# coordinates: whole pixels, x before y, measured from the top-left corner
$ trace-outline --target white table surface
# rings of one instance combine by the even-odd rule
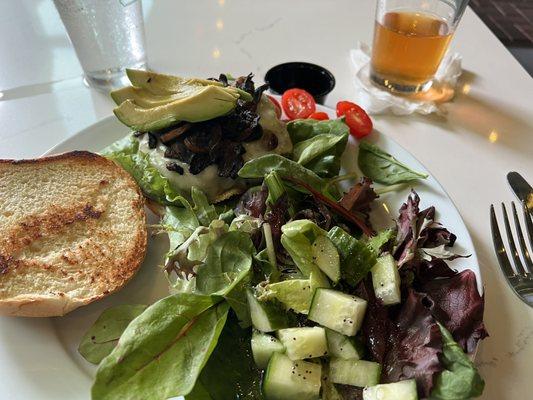
[[[374,116],[376,133],[390,135],[418,158],[444,186],[459,209],[471,233],[480,259],[486,294],[486,324],[491,336],[482,344],[476,361],[486,381],[484,399],[530,399],[533,364],[533,310],[516,299],[503,281],[493,252],[489,229],[488,209],[491,203],[514,200],[505,180],[506,173],[511,170],[519,171],[533,182],[533,80],[472,11],[467,10],[451,47],[463,55],[464,70],[460,93],[447,107],[447,117],[425,116]],[[375,0],[320,1],[316,0],[268,1],[227,0],[183,1],[160,0],[154,3],[145,1],[145,21],[149,62],[152,69],[189,76],[215,76],[222,72],[245,74],[252,71],[261,79],[270,66],[281,62],[297,60],[315,62],[328,68],[337,77],[337,85],[325,104],[333,107],[338,100],[353,98],[352,71],[349,60],[349,50],[358,41],[371,42]],[[48,0],[0,1],[0,154],[0,158],[34,157],[85,127],[111,114],[113,105],[108,96],[83,86],[80,66],[52,2]],[[0,394],[10,380],[3,376],[0,380]]]

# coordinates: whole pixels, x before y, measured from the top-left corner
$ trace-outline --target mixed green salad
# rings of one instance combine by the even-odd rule
[[[450,400],[468,399],[481,395],[484,384],[469,356],[475,351],[478,341],[487,336],[482,320],[484,300],[477,290],[475,274],[469,269],[457,273],[446,262],[462,256],[451,251],[457,237],[435,220],[435,207],[421,209],[419,196],[412,190],[389,229],[376,231],[371,222],[373,203],[379,195],[426,178],[370,142],[360,141],[358,153],[359,177],[353,172],[340,176],[340,158],[347,144],[350,131],[343,118],[332,120],[299,119],[286,123],[291,149],[283,155],[272,151],[245,160],[236,156],[238,169],[225,177],[236,181],[233,195],[215,204],[194,184],[187,192],[171,183],[139,144],[147,136],[159,146],[164,135],[186,124],[202,124],[188,129],[189,134],[206,135],[207,148],[212,134],[227,129],[228,120],[235,131],[230,141],[235,145],[246,141],[252,133],[241,133],[252,125],[257,141],[266,133],[256,106],[266,98],[261,89],[255,89],[251,77],[229,81],[225,76],[215,81],[237,100],[219,115],[192,120],[181,110],[175,118],[168,114],[182,98],[172,90],[180,90],[155,73],[157,83],[167,83],[141,99],[152,103],[137,104],[142,93],[138,87],[121,91],[120,101],[130,101],[127,109],[142,108],[143,117],[128,117],[137,131],[103,151],[130,172],[161,217],[157,232],[168,235],[170,246],[161,265],[169,280],[170,295],[151,305],[122,305],[106,310],[85,335],[78,350],[87,361],[99,365],[92,391],[92,399],[163,399],[183,395],[187,400],[244,399],[291,400],[322,399],[409,400],[423,398]],[[189,81],[191,94],[201,91],[210,81]],[[150,107],[165,107],[165,112],[158,111],[150,118],[145,116]],[[346,192],[338,184],[352,182]],[[208,162],[223,169],[215,157]]]

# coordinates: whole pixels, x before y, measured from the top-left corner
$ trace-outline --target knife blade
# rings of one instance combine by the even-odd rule
[[[533,187],[517,172],[512,171],[507,174],[507,179],[510,186],[513,191],[517,197],[527,208],[530,213],[532,212],[533,208]]]

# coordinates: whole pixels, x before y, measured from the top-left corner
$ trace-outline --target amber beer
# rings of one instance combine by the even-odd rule
[[[452,34],[452,30],[448,25],[445,20],[431,15],[418,12],[387,12],[375,26],[370,75],[374,82],[393,91],[402,92],[416,92],[424,90],[429,87],[449,44]]]

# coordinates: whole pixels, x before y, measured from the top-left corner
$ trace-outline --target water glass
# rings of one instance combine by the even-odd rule
[[[125,74],[125,68],[145,68],[146,64],[144,29],[141,0],[54,0],[55,5],[65,26],[85,74],[85,80],[87,84],[98,89],[107,90],[126,85],[127,81]]]
[[[469,0],[377,0],[375,27],[371,61],[370,78],[376,84],[393,92],[406,93],[414,93],[428,90],[432,85],[434,76],[449,46],[451,39]]]

